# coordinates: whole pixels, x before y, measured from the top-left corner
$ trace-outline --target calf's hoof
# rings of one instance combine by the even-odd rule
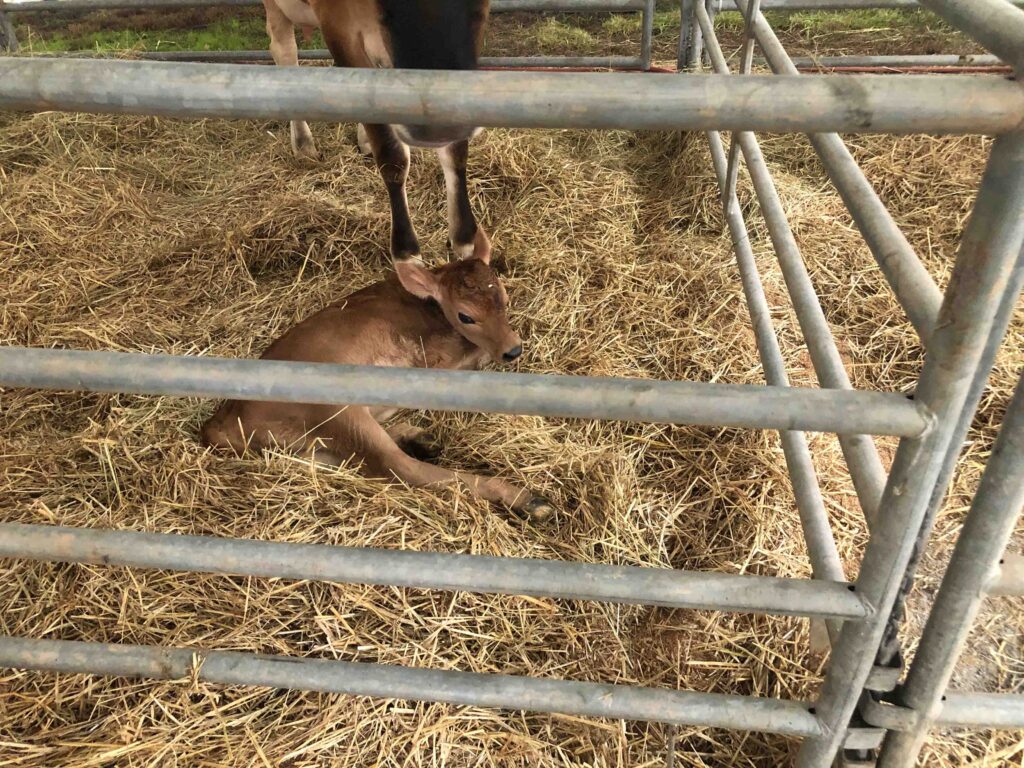
[[[531,521],[536,522],[543,522],[550,518],[556,512],[555,508],[548,500],[541,497],[535,496],[524,508],[524,512],[528,515]]]
[[[439,440],[433,435],[425,431],[419,433],[405,441],[403,446],[408,453],[418,460],[430,462],[438,459],[441,455],[443,450],[443,446]]]

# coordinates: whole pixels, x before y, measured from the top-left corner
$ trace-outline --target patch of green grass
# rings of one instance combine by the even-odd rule
[[[566,23],[554,18],[550,18],[534,25],[531,29],[532,35],[538,44],[547,52],[554,52],[570,51],[577,52],[594,48],[596,44],[595,38],[586,30]]]
[[[919,11],[910,11],[894,9],[862,9],[842,12],[797,12],[789,14],[784,24],[793,29],[799,29],[809,34],[842,31],[860,31],[881,28],[897,28],[919,26],[924,23],[924,14]],[[782,20],[772,20],[777,23]]]
[[[895,9],[860,9],[841,11],[802,11],[798,12],[768,11],[766,16],[773,27],[780,30],[788,30],[808,35],[863,31],[875,29],[888,29],[905,30],[911,35],[913,30],[936,25],[936,20],[924,12],[917,10]],[[744,27],[741,14],[729,12],[716,15],[716,27],[724,30],[739,31]]]
[[[81,35],[56,34],[42,38],[31,36],[22,38],[26,49],[38,52],[57,52],[83,50],[104,51],[145,50],[157,51],[180,50],[265,50],[269,44],[264,21],[259,18],[241,19],[229,18],[203,26],[193,28],[137,31],[128,29],[99,31]],[[300,48],[321,48],[325,46],[318,30],[308,44],[300,38]]]
[[[629,14],[614,14],[602,23],[602,28],[607,32],[618,35],[639,34],[642,26],[642,15],[637,13]],[[655,11],[653,25],[654,35],[678,30],[680,19],[680,10]]]

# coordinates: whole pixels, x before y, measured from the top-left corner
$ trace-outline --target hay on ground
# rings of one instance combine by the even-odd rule
[[[214,404],[190,399],[7,390],[0,393],[0,505],[4,520],[363,546],[475,553],[801,577],[810,573],[777,435],[762,432],[464,414],[413,414],[444,438],[443,463],[516,479],[555,501],[562,511],[550,525],[531,526],[457,490],[411,490],[274,454],[240,459],[207,452],[196,443],[196,430]],[[0,344],[252,357],[293,322],[385,273],[389,217],[379,176],[355,151],[353,126],[313,126],[327,161],[312,168],[292,161],[285,127],[272,123],[41,114],[0,117]],[[808,652],[808,623],[799,619],[600,605],[573,601],[280,581],[9,560],[0,562],[0,622],[5,633],[25,636],[203,647],[793,698],[814,696],[823,663]],[[475,143],[471,159],[472,196],[505,264],[514,320],[527,342],[522,371],[760,384],[762,376],[729,242],[724,233],[705,143],[696,135],[491,130]],[[659,725],[177,682],[151,682],[5,671],[0,671],[0,764],[10,766],[649,766],[662,764],[669,731]],[[764,148],[856,387],[909,392],[920,367],[921,349],[803,138],[768,137]],[[860,138],[855,149],[933,273],[944,285],[987,148],[980,138]],[[1024,323],[1015,323],[1010,356],[1002,357],[935,536],[947,555],[1020,365]],[[972,686],[1011,690],[1022,686],[1022,612],[987,607],[964,668]],[[686,766],[780,766],[794,754],[796,742],[775,736],[684,727],[677,732],[676,757]],[[852,576],[867,535],[833,436],[812,436],[812,446],[842,555]],[[744,207],[795,385],[815,383],[768,241],[744,184]],[[445,257],[443,178],[434,157],[416,152],[410,182],[411,208],[428,258]],[[1021,752],[1014,735],[977,734],[933,738],[928,765],[994,765]],[[931,560],[910,621],[918,627],[938,572]],[[887,461],[894,444],[879,441]]]

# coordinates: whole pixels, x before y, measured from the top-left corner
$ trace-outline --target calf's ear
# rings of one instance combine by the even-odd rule
[[[415,296],[422,299],[432,298],[440,301],[440,286],[436,275],[420,261],[415,259],[395,261],[395,269],[401,285],[409,292]]]
[[[491,251],[492,251],[490,239],[486,233],[482,228],[478,228],[474,241],[474,247],[473,256],[486,264],[490,264],[491,260]]]

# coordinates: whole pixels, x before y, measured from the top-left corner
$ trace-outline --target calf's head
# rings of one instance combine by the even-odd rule
[[[400,282],[407,291],[422,299],[433,299],[438,304],[448,321],[457,332],[487,354],[492,360],[510,363],[522,354],[522,340],[510,326],[507,315],[508,297],[498,275],[490,266],[488,255],[485,259],[471,258],[457,261],[432,269],[415,260],[396,262],[395,266]]]
[[[489,0],[376,0],[380,14],[381,32],[394,67],[406,69],[470,70],[476,69],[489,11]],[[405,143],[417,146],[442,146],[470,138],[476,129],[472,126],[454,125],[395,125],[396,132]]]

